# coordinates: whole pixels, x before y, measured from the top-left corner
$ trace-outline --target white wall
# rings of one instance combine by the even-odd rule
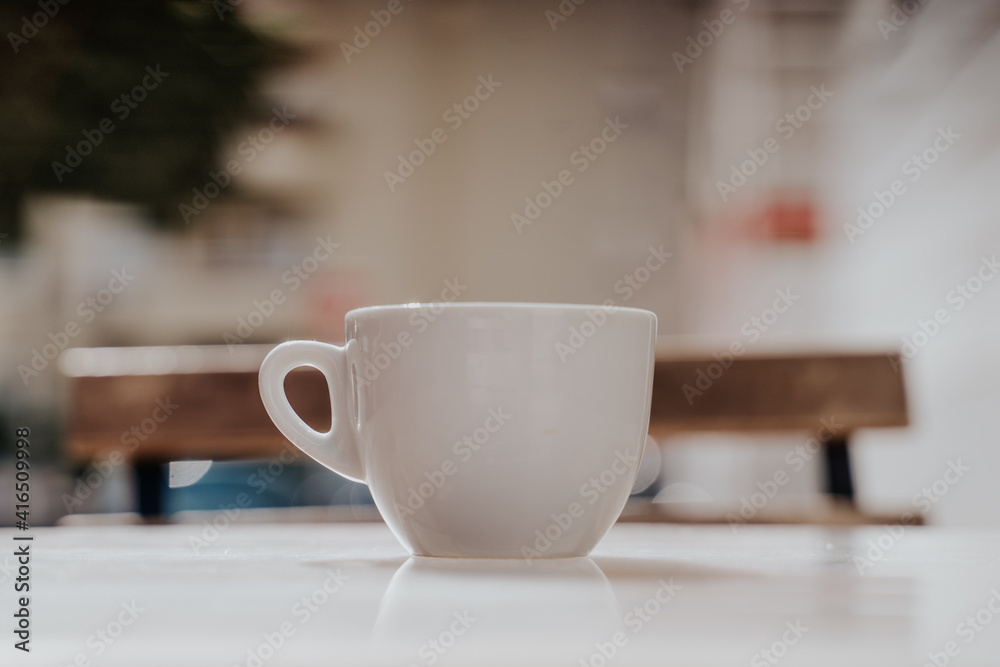
[[[829,331],[845,338],[888,336],[901,345],[903,334],[910,337],[941,308],[950,318],[905,367],[914,422],[909,430],[896,434],[869,433],[859,440],[860,485],[869,506],[882,507],[909,502],[913,495],[942,476],[950,460],[960,460],[972,470],[933,507],[932,520],[948,525],[999,524],[1000,489],[994,481],[1000,458],[995,439],[1000,426],[1000,278],[989,282],[961,308],[947,299],[950,291],[976,274],[983,257],[995,258],[1000,247],[1000,201],[996,196],[1000,170],[1000,135],[997,130],[1000,95],[996,80],[1000,57],[996,3],[932,3],[885,40],[875,26],[879,15],[864,14],[853,34],[842,84],[845,94],[831,148],[826,194],[836,215],[834,223],[855,222],[857,206],[870,206],[876,189],[883,190],[894,178],[904,181],[907,190],[865,233],[850,243],[840,224],[833,224],[826,271]],[[932,146],[938,128],[951,128],[961,137],[915,181],[901,170],[908,159]]]
[[[802,298],[760,341],[758,350],[807,345],[855,349],[897,348],[941,307],[951,319],[904,368],[913,423],[909,429],[860,432],[855,440],[856,481],[863,507],[891,514],[914,509],[913,496],[943,477],[951,460],[972,468],[931,509],[930,520],[944,525],[999,524],[1000,488],[992,481],[1000,459],[995,443],[1000,419],[1000,390],[996,381],[1000,363],[1000,279],[989,283],[960,311],[948,299],[949,291],[976,274],[983,257],[992,258],[1000,247],[1000,202],[995,195],[1000,169],[996,124],[1000,95],[996,82],[1000,53],[995,3],[931,3],[884,39],[878,21],[890,19],[890,4],[858,2],[812,26],[813,40],[783,40],[787,12],[761,11],[735,23],[706,56],[712,69],[697,86],[700,123],[694,141],[703,148],[692,155],[692,192],[702,216],[697,242],[687,248],[693,297],[685,323],[692,333],[740,340],[739,325],[766,305],[776,288],[791,286]],[[821,238],[813,244],[770,244],[736,239],[713,182],[728,175],[730,165],[771,131],[774,119],[798,104],[794,92],[824,81],[835,96],[781,151],[736,197],[748,202],[773,187],[805,186],[821,204]],[[753,480],[767,478],[780,466],[784,447],[760,448],[750,461],[730,442],[727,457],[703,460],[705,487],[728,489],[732,499],[753,491]],[[867,206],[898,177],[908,188],[879,220],[851,243],[843,225],[857,221],[857,206]],[[938,128],[951,127],[962,136],[915,183],[902,170],[906,161],[933,144]],[[753,470],[756,477],[729,484],[736,467]],[[688,470],[694,452],[676,454]]]

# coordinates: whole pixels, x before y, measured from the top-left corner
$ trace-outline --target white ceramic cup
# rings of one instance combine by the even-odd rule
[[[346,344],[342,347],[314,341],[290,341],[274,347],[261,365],[259,384],[264,407],[282,434],[318,462],[345,477],[366,483],[385,521],[401,543],[417,556],[517,558],[577,557],[588,554],[620,515],[634,482],[648,429],[657,317],[649,311],[609,306],[485,303],[436,303],[362,308],[346,314]],[[332,402],[332,427],[327,433],[311,429],[292,409],[282,387],[286,374],[300,366],[317,367],[327,378]]]

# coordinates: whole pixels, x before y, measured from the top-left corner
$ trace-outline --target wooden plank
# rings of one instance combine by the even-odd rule
[[[658,359],[655,367],[650,430],[656,436],[684,431],[816,430],[821,420],[833,418],[847,432],[859,427],[902,426],[907,424],[905,393],[898,357],[882,354],[846,355],[748,356],[735,359],[727,369],[711,367],[718,361],[709,355]],[[69,453],[75,460],[94,460],[116,449],[130,459],[161,460],[244,458],[274,456],[286,443],[268,417],[259,398],[256,365],[248,364],[246,370],[223,372],[194,372],[162,374],[85,375],[71,378],[71,412],[69,420]],[[291,373],[286,383],[290,401],[309,424],[325,430],[331,421],[327,386],[319,372],[302,370]],[[161,424],[153,420],[159,401],[178,405]],[[685,397],[684,385],[702,393]]]
[[[113,450],[118,450],[128,459],[162,460],[205,459],[231,459],[269,456],[279,453],[286,442],[268,417],[259,396],[257,374],[253,371],[150,375],[88,376],[72,378],[72,396],[69,423],[69,453],[75,460],[91,460],[105,456]],[[330,422],[330,400],[325,380],[318,372],[299,370],[290,374],[286,381],[286,389],[291,403],[310,425],[326,431]]]
[[[845,433],[860,427],[904,426],[908,423],[904,384],[898,354],[846,354],[842,355],[749,356],[734,358],[726,369],[711,355],[677,358],[658,358],[655,367],[650,429],[661,434],[680,431],[700,431],[815,430],[823,419],[835,419]]]

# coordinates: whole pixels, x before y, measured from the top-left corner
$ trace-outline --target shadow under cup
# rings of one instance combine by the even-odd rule
[[[347,314],[347,412],[363,475],[385,520],[398,539],[415,555],[458,557],[535,558],[587,555],[620,515],[633,484],[648,427],[657,319],[652,312],[631,308],[535,304],[420,304],[359,309]]]

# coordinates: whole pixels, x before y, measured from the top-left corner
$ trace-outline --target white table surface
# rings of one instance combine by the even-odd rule
[[[462,561],[408,558],[383,524],[232,525],[197,552],[190,539],[201,536],[202,526],[126,527],[70,527],[32,530],[32,651],[29,656],[12,649],[13,582],[9,571],[0,570],[0,608],[5,619],[0,664],[13,665],[199,666],[356,665],[781,665],[925,665],[929,652],[955,666],[1000,666],[1000,614],[989,611],[988,602],[1000,613],[1000,532],[907,527],[898,539],[890,539],[885,528],[743,527],[737,533],[726,526],[617,525],[589,558],[558,561]],[[0,565],[9,566],[13,531],[0,531]],[[679,587],[667,603],[654,601],[661,580]],[[97,632],[118,634],[118,617],[132,621],[109,645]],[[617,631],[620,647],[606,664],[597,645],[609,650]],[[862,574],[853,558],[870,556],[876,557]],[[281,648],[258,651],[269,633]],[[978,631],[958,624],[979,613]],[[334,594],[322,589],[335,587],[330,572],[345,580]],[[646,604],[650,611],[643,620],[630,610]],[[314,595],[314,612],[296,602]],[[761,654],[776,643],[780,659]],[[273,634],[284,627],[289,637],[279,643]],[[871,549],[881,538],[884,554]],[[454,620],[465,614],[468,629]],[[943,654],[950,641],[954,658]]]

